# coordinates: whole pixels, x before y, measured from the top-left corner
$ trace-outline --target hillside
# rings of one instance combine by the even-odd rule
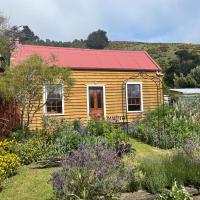
[[[110,42],[108,47],[106,48],[109,49],[128,50],[144,50],[148,52],[156,61],[165,72],[165,69],[169,68],[170,66],[169,62],[175,59],[176,57],[175,52],[179,50],[184,50],[193,51],[199,54],[200,54],[200,45],[192,44],[172,43],[153,43],[133,42],[129,42],[125,41],[121,42],[117,41],[112,41],[114,42]]]

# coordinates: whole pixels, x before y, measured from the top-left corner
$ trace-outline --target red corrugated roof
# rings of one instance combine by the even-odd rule
[[[14,64],[18,64],[33,54],[38,54],[48,60],[53,54],[56,58],[56,60],[53,64],[60,65],[64,67],[68,67],[72,69],[98,69],[119,70],[130,70],[153,71],[160,71],[160,68],[155,62],[148,54],[147,52],[143,51],[131,51],[109,50],[99,50],[87,49],[73,48],[53,47],[43,46],[27,45],[23,45],[19,44],[13,54],[11,59]]]

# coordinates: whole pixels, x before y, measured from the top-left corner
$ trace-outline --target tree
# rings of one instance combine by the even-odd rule
[[[29,58],[20,64],[16,66],[6,70],[4,74],[0,78],[0,93],[3,98],[9,100],[14,98],[16,102],[20,109],[21,122],[21,126],[23,129],[28,128],[32,121],[35,115],[47,102],[43,102],[43,86],[47,84],[50,85],[59,84],[63,83],[68,94],[73,84],[73,81],[70,75],[70,70],[62,67],[56,66],[49,67],[48,63],[41,58],[39,55],[34,55]]]
[[[180,88],[194,88],[198,87],[199,89],[200,85],[200,66],[197,66],[197,67],[191,70],[189,74],[187,74],[187,76],[182,75],[184,74],[180,74],[180,76],[175,75],[174,82],[175,87]]]
[[[13,38],[19,38],[20,43],[25,44],[27,43],[30,44],[34,42],[39,40],[39,37],[36,35],[34,33],[29,27],[30,26],[25,25],[23,26],[13,26],[8,33],[10,36],[11,34]]]
[[[190,74],[191,70],[195,68],[196,68],[196,66],[200,65],[200,56],[197,52],[193,51],[184,50],[180,50],[175,52],[176,58],[170,62],[171,67],[166,70],[165,73],[165,81],[167,85],[173,87],[178,85],[175,84],[175,80],[179,80],[178,79],[180,76],[180,81],[182,80],[183,82],[183,78]],[[192,82],[190,81],[189,80],[188,84],[191,83],[191,86],[189,87],[192,87]],[[188,79],[190,78],[188,77],[187,77]]]
[[[0,66],[3,67],[1,66],[5,67],[9,62],[10,55],[10,51],[12,46],[11,44],[11,40],[10,40],[8,35],[6,34],[8,30],[9,29],[7,20],[4,16],[0,15],[0,52],[1,56],[5,59],[6,62],[0,62]]]
[[[109,43],[108,38],[106,35],[107,34],[106,32],[102,30],[100,30],[90,33],[86,41],[86,44],[88,48],[97,49],[104,49],[108,44]]]

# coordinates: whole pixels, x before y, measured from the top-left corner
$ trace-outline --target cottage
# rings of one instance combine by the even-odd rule
[[[115,123],[129,122],[143,117],[145,111],[156,108],[161,105],[163,100],[162,93],[162,76],[160,67],[155,62],[145,51],[130,51],[108,50],[99,50],[72,48],[51,47],[43,46],[26,45],[18,44],[16,50],[13,52],[11,60],[13,64],[18,64],[33,54],[38,54],[44,58],[48,58],[53,54],[56,58],[55,64],[71,68],[72,72],[72,77],[76,81],[67,99],[65,95],[65,85],[58,85],[55,91],[56,95],[48,95],[49,86],[44,86],[44,101],[48,101],[42,110],[37,113],[32,123],[32,128],[40,128],[41,124],[41,117],[44,115],[62,117],[68,120],[81,119],[85,124],[88,119],[103,117]]]

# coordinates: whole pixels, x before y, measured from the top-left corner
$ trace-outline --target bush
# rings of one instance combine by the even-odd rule
[[[89,121],[87,126],[88,127],[84,128],[79,120],[75,120],[74,122],[67,122],[63,120],[58,120],[54,118],[51,118],[44,122],[43,129],[37,134],[34,135],[32,139],[36,138],[36,142],[35,146],[40,149],[41,155],[37,155],[37,159],[46,159],[58,157],[60,158],[66,154],[78,148],[79,144],[89,144],[95,146],[103,143],[116,148],[116,149],[120,146],[127,143],[128,137],[121,127],[115,126],[109,123],[105,120],[99,120],[97,121],[93,120]],[[125,153],[131,150],[131,146],[126,146]],[[41,137],[43,139],[37,139]]]
[[[166,175],[165,166],[163,162],[163,158],[159,157],[154,158],[144,159],[141,163],[140,169],[141,169],[144,175],[144,178],[142,182],[142,187],[151,193],[155,193],[160,192],[169,185],[168,180]]]
[[[160,116],[159,127],[158,126],[158,110],[151,111],[147,113],[145,118],[142,120],[130,123],[129,128],[129,134],[134,137],[139,139],[144,142],[157,147],[168,149],[176,147],[181,147],[185,139],[190,139],[194,141],[200,141],[200,126],[197,117],[195,113],[191,112],[185,108],[177,108],[165,107],[165,116]],[[161,109],[159,113],[162,113]]]
[[[127,135],[123,129],[123,128],[117,125],[114,125],[107,121],[103,119],[101,120],[90,120],[87,125],[87,135],[90,135],[100,137],[104,137],[110,145],[115,146],[116,143],[119,142],[128,142],[128,140],[129,140]]]
[[[17,173],[17,169],[20,165],[20,159],[16,154],[7,152],[7,150],[8,150],[11,143],[13,143],[6,140],[4,141],[0,141],[0,188],[4,179],[11,176],[16,174]]]
[[[154,200],[192,200],[192,199],[189,194],[185,189],[183,186],[177,184],[177,182],[175,181],[172,187],[171,191],[168,191],[168,190],[164,192],[157,198]]]
[[[0,171],[3,176],[8,177],[15,175],[17,171],[16,171],[17,169],[20,165],[20,161],[19,157],[15,154],[5,153],[4,155],[0,155]]]
[[[21,164],[30,164],[33,160],[34,162],[34,158],[37,157],[36,153],[37,149],[34,144],[32,139],[25,142],[19,142],[14,139],[10,140],[8,140],[0,141],[0,152],[1,150],[7,153],[16,154],[20,159]]]
[[[196,162],[187,155],[182,151],[180,151],[164,157],[157,157],[146,159],[142,162],[140,167],[145,177],[143,183],[142,182],[143,187],[149,191],[149,192],[154,193],[159,192],[166,188],[172,187],[174,180],[175,180],[180,184],[187,186],[193,185],[194,186],[199,187],[200,185],[200,163]]]
[[[103,197],[108,200],[116,198],[118,192],[126,188],[128,183],[127,181],[128,179],[126,170],[123,166],[120,158],[116,156],[115,150],[105,145],[99,145],[94,148],[94,147],[86,145],[81,145],[78,149],[69,154],[63,162],[61,170],[58,171],[52,174],[51,182],[52,182],[54,192],[57,198],[62,199],[79,199],[88,200],[99,199]]]
[[[96,121],[91,120],[86,128],[84,128],[79,120],[75,120],[74,122],[68,122],[61,119],[53,118],[49,118],[43,117],[43,125],[41,130],[37,130],[33,132],[25,134],[20,131],[16,131],[14,138],[20,139],[19,143],[14,139],[9,142],[6,147],[10,153],[16,153],[20,158],[22,164],[29,164],[34,161],[47,160],[55,158],[61,158],[68,153],[78,148],[82,144],[89,144],[95,146],[103,143],[113,147],[121,154],[127,153],[131,151],[131,145],[127,144],[128,138],[126,134],[121,127],[113,126],[113,125],[104,120]],[[22,137],[25,135],[29,135],[29,137]]]
[[[82,142],[82,135],[76,131],[74,129],[72,124],[68,122],[60,120],[58,120],[54,118],[51,118],[46,121],[44,121],[43,128],[34,132],[32,137],[27,140],[22,141],[19,146],[18,149],[18,153],[21,159],[23,164],[29,164],[34,161],[44,160],[49,159],[56,158],[60,158],[64,156],[64,155],[74,149],[78,148],[78,147]]]

